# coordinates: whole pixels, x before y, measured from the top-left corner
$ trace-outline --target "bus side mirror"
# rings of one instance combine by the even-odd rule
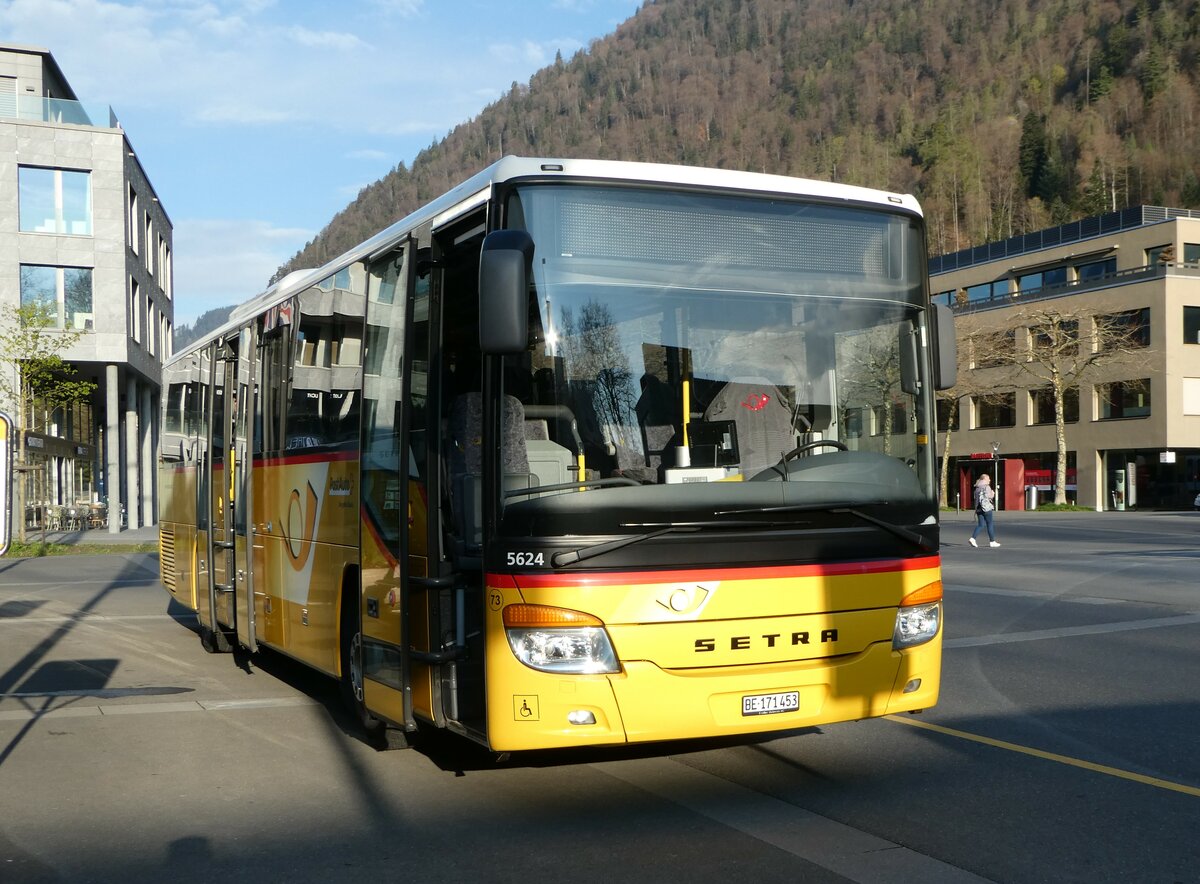
[[[482,353],[495,355],[524,353],[528,345],[528,288],[534,245],[530,234],[520,230],[501,230],[490,233],[484,240],[481,251],[479,277],[479,339]]]
[[[936,390],[946,390],[954,387],[957,382],[957,344],[953,312],[949,306],[941,303],[934,305],[932,316],[935,336],[934,371],[934,386]]]

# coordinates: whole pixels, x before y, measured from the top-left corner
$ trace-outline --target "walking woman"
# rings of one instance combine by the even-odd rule
[[[977,524],[969,540],[971,547],[978,547],[976,536],[986,527],[989,539],[989,546],[995,548],[1001,545],[995,540],[994,521],[994,507],[995,492],[991,485],[989,474],[983,473],[974,485],[974,499]]]

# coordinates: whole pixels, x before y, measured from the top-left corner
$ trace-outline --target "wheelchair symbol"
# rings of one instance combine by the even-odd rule
[[[513,702],[514,720],[521,721],[535,721],[539,720],[538,696],[534,695],[514,695]]]

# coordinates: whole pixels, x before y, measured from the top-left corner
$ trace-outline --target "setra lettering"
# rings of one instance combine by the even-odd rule
[[[795,631],[786,636],[781,633],[763,634],[759,637],[766,648],[775,648],[784,643],[791,646],[807,646],[814,643],[814,635],[808,631]],[[731,636],[728,641],[729,650],[734,651],[751,650],[754,645],[752,636]],[[701,638],[694,641],[694,652],[699,653],[715,652],[719,641],[715,638]],[[837,643],[838,639],[838,628],[829,628],[821,631],[815,638],[816,643],[823,644]]]

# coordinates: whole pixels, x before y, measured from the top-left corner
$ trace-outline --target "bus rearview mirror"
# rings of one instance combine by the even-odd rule
[[[527,232],[518,230],[502,230],[490,233],[484,240],[481,251],[479,277],[479,339],[482,353],[496,355],[517,354],[525,351],[528,345],[528,285],[534,247],[532,239]]]
[[[957,382],[957,343],[953,311],[947,304],[935,304],[932,316],[936,340],[936,347],[934,355],[934,389],[939,390],[946,390],[954,387]]]

